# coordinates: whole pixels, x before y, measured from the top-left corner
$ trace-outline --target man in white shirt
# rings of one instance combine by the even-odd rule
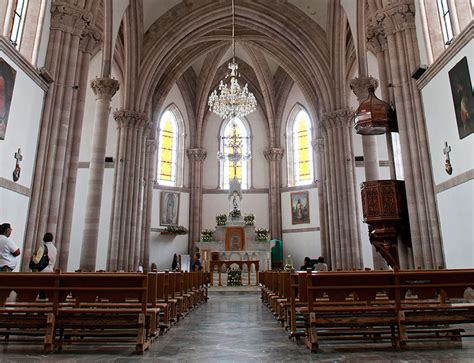
[[[9,238],[11,234],[12,230],[10,223],[4,223],[0,225],[0,272],[10,272],[14,270],[17,264],[17,258],[20,254],[20,250],[14,241]]]
[[[47,247],[48,253],[49,264],[48,265],[42,272],[54,272],[55,265],[56,263],[57,253],[57,249],[53,242],[53,234],[48,232],[44,234],[43,241],[44,245]]]

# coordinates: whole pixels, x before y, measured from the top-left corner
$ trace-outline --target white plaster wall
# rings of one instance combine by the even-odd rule
[[[166,235],[162,235],[158,232],[151,232],[149,249],[150,253],[150,263],[156,263],[159,270],[171,269],[172,258],[174,253],[181,254],[188,254],[188,242],[189,234],[176,236]],[[178,224],[184,226],[189,230],[189,193],[181,192],[180,194]],[[153,198],[152,217],[151,228],[154,229],[158,228],[163,229],[167,227],[163,226],[160,226],[160,200],[161,190],[153,189]]]
[[[244,214],[255,214],[255,222],[256,228],[269,228],[268,194],[264,193],[244,193],[241,206],[243,216]],[[203,201],[202,226],[203,229],[214,229],[216,225],[216,221],[215,218],[217,214],[228,214],[230,207],[227,194],[203,194]]]
[[[474,166],[474,134],[469,135],[462,139],[459,138],[454,107],[449,80],[448,71],[454,66],[465,56],[467,57],[471,80],[474,85],[474,61],[472,55],[474,51],[474,42],[472,41],[457,53],[432,79],[421,91],[424,107],[434,181],[435,186],[462,174],[472,170]],[[473,255],[474,235],[472,227],[474,218],[474,184],[472,180],[437,194],[437,201],[447,267],[474,267]],[[445,140],[451,147],[450,157],[453,168],[453,175],[448,175],[444,169],[444,162],[445,158],[443,151]]]
[[[288,233],[283,233],[283,256],[284,260],[283,263],[285,263],[287,256],[292,255],[294,266],[297,270],[303,265],[304,259],[307,256],[311,258],[318,258],[321,254],[321,248],[320,231],[308,231],[310,232]]]
[[[86,208],[86,202],[87,188],[89,169],[83,168],[79,168],[77,177],[76,195],[73,214],[73,219],[70,244],[70,250],[68,262],[68,271],[74,271],[79,268],[80,259],[81,253],[85,214],[87,213]],[[106,168],[104,174],[104,185],[102,193],[102,198],[99,233],[98,240],[96,266],[97,270],[106,268],[107,252],[108,248],[110,220],[112,203],[114,168]]]
[[[44,96],[44,91],[19,68],[4,52],[0,51],[0,55],[10,66],[16,70],[16,75],[5,139],[0,141],[0,177],[12,181],[12,173],[17,163],[13,156],[20,147],[23,158],[21,162],[21,175],[17,184],[27,188],[31,191],[34,168],[37,152],[37,146]],[[0,188],[0,223],[8,222],[12,224],[13,231],[11,236],[23,252],[25,230],[30,198],[26,196],[4,188]],[[27,107],[24,106],[27,99]]]

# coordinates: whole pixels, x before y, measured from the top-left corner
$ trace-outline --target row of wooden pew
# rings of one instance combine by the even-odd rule
[[[135,351],[140,354],[149,347],[152,342],[165,332],[182,317],[200,304],[208,299],[207,288],[209,281],[209,273],[201,272],[191,272],[109,273],[105,272],[87,273],[65,273],[58,271],[54,273],[0,273],[0,337],[3,337],[5,346],[14,343],[22,344],[41,341],[47,353],[56,349],[61,350],[67,345],[86,344],[90,345],[105,344],[135,344]]]
[[[289,336],[295,338],[304,337],[307,347],[316,352],[321,341],[371,342],[390,341],[394,348],[403,348],[408,342],[426,339],[448,339],[458,341],[463,337],[471,336],[461,327],[452,327],[457,324],[474,324],[474,303],[472,299],[474,286],[474,269],[458,269],[454,270],[411,270],[375,271],[303,272],[296,273],[269,271],[260,273],[262,300],[289,332]]]

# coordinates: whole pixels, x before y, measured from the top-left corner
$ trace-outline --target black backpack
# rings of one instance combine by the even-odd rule
[[[49,261],[48,250],[47,246],[45,244],[43,245],[44,249],[43,254],[40,260],[36,264],[33,260],[34,256],[32,256],[30,260],[29,267],[32,271],[37,271],[41,272],[42,271],[49,265]]]

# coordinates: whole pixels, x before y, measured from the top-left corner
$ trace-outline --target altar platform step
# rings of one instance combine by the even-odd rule
[[[230,295],[261,295],[261,288],[258,286],[248,286],[213,286],[208,288],[208,295],[212,298],[213,296]]]

